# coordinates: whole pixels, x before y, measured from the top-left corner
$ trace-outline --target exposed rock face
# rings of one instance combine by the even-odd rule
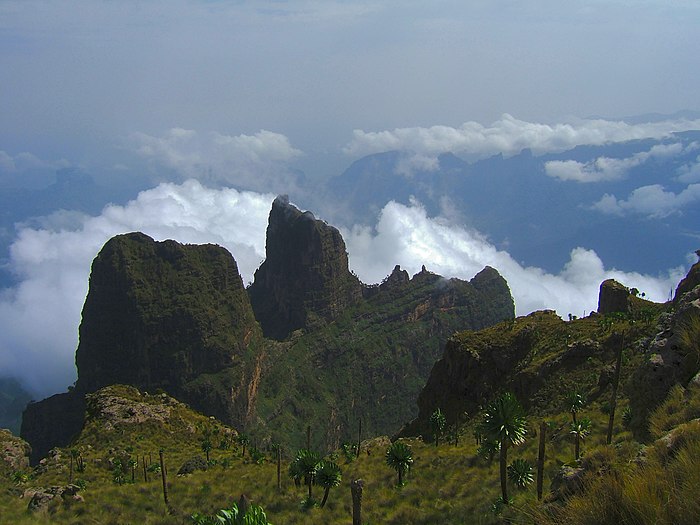
[[[629,302],[630,292],[628,288],[613,279],[608,279],[602,283],[600,287],[598,307],[598,313],[603,315],[616,312],[627,313],[629,310]]]
[[[362,283],[348,270],[348,259],[344,241],[338,230],[317,219],[309,212],[302,212],[288,202],[285,197],[278,197],[273,203],[267,230],[266,259],[255,273],[254,281],[248,290],[254,311],[266,337],[282,340],[295,330],[312,328],[338,317],[347,307],[356,303],[362,298]]]
[[[658,332],[646,348],[647,360],[633,375],[630,387],[635,394],[629,397],[633,416],[632,425],[639,437],[646,437],[646,417],[657,405],[663,401],[672,387],[677,384],[687,386],[697,373],[699,368],[698,357],[700,350],[700,288],[700,263],[696,263],[678,286],[674,299],[675,311],[661,315],[657,326]]]
[[[214,373],[233,365],[247,353],[251,344],[259,342],[259,330],[234,259],[225,249],[214,245],[183,245],[173,241],[156,242],[140,232],[116,236],[107,242],[93,263],[89,290],[83,310],[80,328],[80,342],[75,356],[78,372],[77,391],[88,392],[116,383],[128,384],[147,390],[160,388],[177,395],[185,383],[205,373]]]
[[[84,395],[105,386],[120,383],[151,391],[161,389],[187,402],[195,408],[231,424],[243,426],[251,411],[251,398],[257,393],[249,388],[258,368],[262,342],[262,333],[256,321],[234,259],[228,251],[216,245],[183,245],[173,241],[157,242],[140,232],[117,236],[108,241],[93,262],[89,290],[83,310],[79,344],[76,354],[78,377],[75,390],[28,406],[24,414],[21,434],[33,447],[32,461],[39,459],[53,446],[66,446],[82,427],[85,404]]]
[[[85,400],[83,395],[75,391],[57,394],[39,402],[29,404],[22,415],[21,437],[31,444],[32,449],[30,458],[33,465],[46,455],[51,448],[58,446],[68,446],[74,437],[79,433],[83,426],[85,407]]]
[[[27,442],[15,436],[6,430],[0,428],[0,475],[5,475],[12,472],[24,470],[29,467],[29,459],[31,448]]]
[[[677,302],[683,295],[692,290],[700,284],[700,262],[693,265],[684,279],[682,279],[676,289],[674,297],[674,302]]]
[[[399,265],[396,265],[393,270],[391,274],[383,281],[379,287],[381,291],[385,291],[395,287],[399,287],[408,283],[410,279],[409,275],[407,271],[401,269]]]

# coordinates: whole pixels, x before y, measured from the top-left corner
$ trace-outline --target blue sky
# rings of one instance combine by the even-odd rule
[[[621,122],[617,117],[700,109],[696,97],[700,90],[700,3],[693,1],[346,1],[216,1],[0,0],[0,188],[50,181],[58,168],[78,167],[114,187],[136,178],[151,181],[152,189],[92,216],[73,210],[60,210],[4,233],[12,236],[8,266],[16,283],[0,291],[0,369],[16,374],[38,396],[60,391],[75,379],[73,357],[91,260],[110,235],[140,229],[158,239],[171,238],[185,242],[216,242],[231,249],[247,283],[264,255],[264,234],[268,209],[276,193],[294,190],[305,201],[297,176],[300,169],[314,181],[338,174],[363,155],[395,149],[408,151],[406,169],[431,168],[439,154],[451,151],[465,158],[516,154],[524,147],[539,153],[564,151],[575,146],[653,137],[700,127],[696,116]],[[633,268],[615,269],[588,247],[571,240],[559,269],[546,271],[514,258],[468,224],[456,222],[448,215],[430,216],[419,202],[388,202],[370,225],[343,225],[352,267],[365,282],[378,282],[398,263],[414,274],[423,264],[440,274],[468,279],[489,263],[509,280],[520,315],[541,307],[581,315],[596,308],[598,286],[604,278],[614,277],[663,301],[692,260],[678,253],[679,265],[645,276]],[[677,173],[675,193],[662,184],[640,187],[631,194],[600,196],[599,212],[620,215],[642,210],[645,220],[700,203],[700,156]],[[603,158],[584,163],[566,159],[546,166],[551,177],[583,184],[620,177],[649,159],[674,153],[673,144],[662,150],[651,150],[613,161]]]

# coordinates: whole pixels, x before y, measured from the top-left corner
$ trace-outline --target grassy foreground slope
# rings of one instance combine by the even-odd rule
[[[498,462],[481,456],[472,433],[479,421],[479,412],[444,437],[439,447],[415,437],[403,440],[412,448],[414,462],[403,487],[396,487],[396,473],[385,464],[384,455],[390,441],[383,437],[364,442],[358,459],[341,451],[328,456],[340,465],[344,476],[340,486],[331,490],[326,508],[304,509],[305,486],[296,487],[286,473],[295,450],[283,445],[281,490],[277,488],[276,454],[272,451],[257,451],[255,446],[215,420],[197,414],[167,395],[145,395],[130,387],[111,387],[91,397],[87,425],[71,449],[81,452],[86,470],[74,473],[74,482],[86,485],[80,493],[85,501],[58,505],[40,513],[27,512],[28,500],[16,497],[29,487],[68,483],[71,448],[58,451],[27,481],[5,475],[0,500],[4,522],[13,523],[187,524],[192,513],[212,513],[237,500],[242,493],[264,507],[271,524],[352,523],[349,481],[359,478],[364,479],[363,522],[372,524],[497,523],[694,523],[699,512],[698,453],[700,449],[700,425],[692,420],[700,416],[700,385],[676,386],[650,417],[651,442],[639,443],[625,426],[631,419],[626,410],[630,388],[621,390],[611,446],[605,444],[610,399],[604,393],[586,403],[577,414],[592,421],[590,434],[583,439],[580,462],[574,459],[574,441],[569,432],[571,417],[563,393],[572,387],[594,388],[594,380],[610,362],[603,352],[599,359],[587,359],[553,382],[547,402],[531,402],[526,443],[509,451],[509,461],[520,458],[536,464],[539,422],[546,420],[545,499],[537,502],[533,483],[523,489],[511,488],[512,505],[499,509],[496,503],[499,495]],[[159,473],[147,471],[148,481],[143,481],[142,460],[157,462],[158,450],[163,449],[168,475],[169,508],[164,503]],[[208,470],[177,477],[181,464],[195,456],[204,457],[207,440],[211,445]],[[593,337],[607,323],[587,318],[562,324],[571,332]],[[632,347],[625,352],[622,383],[629,381],[644,355]],[[616,319],[616,329],[653,333],[655,324]],[[128,467],[118,481],[114,461],[121,457],[124,462],[138,457],[133,484]],[[496,332],[513,329],[507,321],[498,327],[475,333],[473,337],[497,337]],[[543,345],[539,354],[544,361],[551,358]],[[314,496],[320,500],[323,488],[314,486]],[[544,314],[542,323],[555,322]]]
[[[696,524],[700,511],[700,287],[697,282],[678,299],[666,305],[652,305],[632,297],[628,314],[596,315],[567,322],[543,311],[476,332],[462,332],[453,337],[453,351],[465,358],[479,361],[489,369],[508,362],[511,373],[481,373],[482,387],[472,385],[471,396],[465,396],[464,386],[449,379],[458,361],[450,361],[442,380],[443,397],[425,388],[416,427],[424,437],[401,438],[412,449],[413,463],[403,486],[397,486],[397,473],[384,462],[389,438],[374,438],[363,442],[358,458],[346,447],[327,456],[342,467],[342,482],[332,490],[325,508],[305,505],[306,487],[297,485],[286,475],[299,441],[304,441],[306,428],[288,428],[289,441],[282,436],[281,487],[277,485],[276,453],[212,419],[196,413],[164,394],[147,395],[125,386],[108,387],[90,396],[85,428],[70,448],[58,450],[33,472],[3,472],[0,495],[3,523],[188,524],[194,512],[211,514],[237,500],[242,493],[264,508],[271,524],[353,523],[349,481],[364,479],[363,524],[452,524],[473,523],[675,525]],[[544,498],[538,502],[534,482],[520,487],[509,481],[510,504],[499,503],[500,490],[498,454],[478,444],[474,434],[483,416],[482,408],[500,391],[514,390],[527,410],[525,443],[508,449],[508,463],[520,458],[535,466],[542,421],[545,425]],[[29,489],[69,483],[72,455],[74,459],[73,482],[81,486],[82,501],[60,501],[39,512],[27,512]],[[436,447],[422,417],[440,407],[447,416],[448,428]],[[616,411],[610,444],[606,443],[616,356],[621,348],[622,361]],[[588,419],[577,459],[572,427],[571,392],[581,395],[575,414],[579,422]],[[162,448],[166,462],[169,504],[164,503],[161,477],[152,466]],[[210,456],[190,464],[207,467],[179,477],[177,473],[188,460]],[[327,420],[311,424],[312,437],[327,432]],[[315,501],[321,499],[323,487],[313,486]],[[649,400],[644,410],[639,412],[639,399]],[[77,473],[78,456],[86,468]],[[653,385],[644,378],[664,378]]]

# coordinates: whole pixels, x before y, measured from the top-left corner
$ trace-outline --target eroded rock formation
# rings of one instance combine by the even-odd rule
[[[297,329],[312,329],[336,318],[347,308],[362,299],[362,283],[348,270],[348,258],[344,241],[337,229],[314,217],[311,212],[303,212],[291,205],[285,197],[278,197],[273,203],[269,218],[266,240],[266,259],[255,273],[254,281],[248,290],[254,311],[266,337],[281,340]]]

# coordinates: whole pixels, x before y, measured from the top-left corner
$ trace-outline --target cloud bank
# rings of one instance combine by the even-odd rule
[[[700,184],[691,184],[677,194],[666,190],[659,183],[638,188],[632,191],[627,199],[617,199],[615,195],[606,193],[599,201],[592,205],[592,209],[609,215],[624,216],[635,214],[645,216],[649,218],[663,218],[679,212],[684,208],[700,201]]]
[[[519,120],[508,114],[504,114],[501,119],[488,126],[473,121],[467,122],[456,128],[447,126],[397,128],[393,130],[370,132],[354,129],[352,141],[344,147],[344,152],[353,157],[394,150],[406,151],[419,155],[425,165],[425,157],[434,158],[441,154],[449,152],[468,155],[487,156],[499,153],[512,156],[529,147],[535,154],[565,151],[579,145],[600,145],[605,143],[647,138],[660,138],[669,136],[673,132],[700,128],[700,121],[683,119],[637,124],[599,119],[581,120],[571,123],[562,123],[552,125]]]
[[[18,285],[0,292],[0,369],[17,376],[38,397],[62,391],[75,380],[74,354],[81,308],[86,294],[91,261],[106,241],[115,234],[139,230],[159,240],[169,238],[188,243],[217,243],[229,249],[236,259],[244,281],[249,282],[264,256],[265,233],[269,211],[274,195],[206,187],[191,179],[180,185],[164,184],[145,192],[124,206],[108,206],[96,217],[70,212],[59,212],[30,227],[22,227],[11,248],[11,268],[16,274]],[[538,268],[521,266],[506,252],[497,249],[478,233],[453,224],[441,217],[428,217],[423,207],[416,201],[407,206],[390,201],[384,208],[374,228],[355,227],[345,232],[351,267],[365,283],[378,282],[397,264],[416,274],[424,263],[430,270],[448,277],[471,278],[486,265],[496,267],[509,282],[519,315],[541,308],[556,309],[560,315],[581,315],[596,308],[599,283],[610,276],[643,291],[653,300],[664,301],[684,272],[680,267],[658,277],[607,269],[595,252],[579,247],[573,249],[568,263],[555,275]]]
[[[561,161],[549,161],[545,163],[545,172],[548,176],[562,180],[584,183],[619,180],[625,178],[631,169],[644,163],[653,158],[660,159],[671,157],[697,149],[700,145],[693,143],[686,148],[680,143],[662,144],[654,146],[646,152],[640,152],[630,157],[620,159],[604,157],[600,157],[585,163],[571,160]]]
[[[648,298],[657,301],[665,301],[684,273],[682,268],[671,269],[666,275],[657,277],[605,268],[604,264],[594,251],[579,247],[572,249],[569,260],[558,274],[550,274],[537,267],[523,267],[506,252],[497,249],[477,232],[452,224],[445,219],[428,217],[424,208],[417,201],[408,206],[391,202],[384,207],[375,228],[355,227],[345,233],[351,265],[364,282],[376,282],[382,279],[395,264],[399,264],[412,274],[419,272],[423,263],[429,270],[447,277],[469,279],[487,265],[495,268],[508,280],[516,305],[517,315],[524,315],[532,311],[543,309],[553,309],[563,316],[571,313],[579,316],[596,309],[600,282],[613,277],[626,285],[646,292]]]

